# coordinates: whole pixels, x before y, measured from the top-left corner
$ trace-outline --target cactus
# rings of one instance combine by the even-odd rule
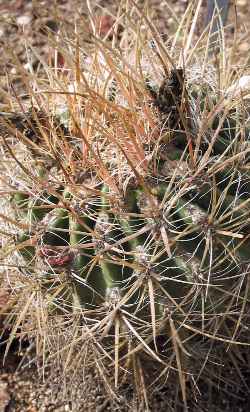
[[[75,354],[80,348],[95,347],[95,362],[101,375],[117,393],[122,384],[133,381],[145,408],[149,408],[147,395],[154,386],[176,382],[181,401],[186,411],[190,402],[188,391],[196,386],[197,378],[217,382],[225,380],[222,371],[215,377],[206,361],[220,362],[220,351],[227,349],[229,362],[240,362],[239,350],[250,344],[247,336],[250,295],[249,282],[249,230],[250,226],[249,169],[249,131],[246,119],[244,101],[237,99],[230,101],[221,97],[213,85],[198,84],[192,77],[193,64],[191,47],[185,51],[187,66],[179,63],[182,59],[172,49],[171,55],[146,16],[133,2],[132,21],[138,13],[148,29],[147,34],[138,25],[137,42],[133,47],[135,31],[124,24],[119,48],[115,49],[96,35],[93,39],[94,47],[87,56],[80,48],[78,34],[74,52],[70,42],[62,47],[68,71],[51,75],[45,88],[43,79],[31,77],[39,93],[39,110],[30,110],[25,116],[29,134],[8,119],[3,122],[9,133],[17,137],[12,146],[4,136],[3,149],[12,167],[3,164],[9,195],[7,199],[9,211],[4,220],[15,236],[12,245],[6,244],[2,251],[5,260],[15,266],[18,273],[16,289],[21,282],[19,313],[15,308],[14,332],[19,328],[31,339],[37,336],[44,339],[46,356],[52,355],[53,328],[62,327],[63,319],[71,319],[72,342],[62,343],[61,352],[66,354],[61,362],[72,370]],[[36,326],[38,302],[42,303],[40,327]],[[37,355],[42,350],[38,342]],[[153,373],[148,380],[149,369]],[[35,102],[35,92],[31,97]]]

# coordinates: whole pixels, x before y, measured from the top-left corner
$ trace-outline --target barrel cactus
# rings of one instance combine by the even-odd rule
[[[248,107],[243,93],[231,96],[227,94],[231,74],[225,51],[219,65],[221,77],[217,78],[216,69],[193,43],[192,30],[187,40],[184,52],[177,36],[168,44],[164,42],[144,12],[134,2],[132,8],[119,16],[114,24],[111,39],[103,39],[95,26],[90,45],[81,44],[81,33],[76,30],[75,39],[56,36],[55,67],[50,67],[41,60],[47,77],[22,72],[30,97],[30,107],[20,106],[18,115],[2,116],[2,149],[4,240],[2,250],[6,271],[13,293],[13,301],[7,324],[14,323],[9,344],[17,333],[36,343],[38,359],[45,356],[44,364],[52,365],[56,362],[70,374],[85,367],[95,367],[113,396],[119,398],[119,388],[133,384],[140,402],[149,409],[148,393],[156,387],[165,386],[176,392],[180,403],[187,411],[191,393],[197,393],[201,381],[218,385],[226,379],[230,365],[240,369],[244,350],[249,344],[249,252],[250,204]],[[189,20],[188,13],[179,30],[184,33]],[[59,52],[64,67],[57,68]]]

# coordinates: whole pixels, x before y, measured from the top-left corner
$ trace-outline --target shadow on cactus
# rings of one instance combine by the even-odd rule
[[[13,306],[8,319],[13,325],[9,345],[16,333],[36,341],[38,358],[44,355],[49,366],[57,361],[69,374],[84,367],[96,367],[112,396],[119,398],[119,388],[126,383],[133,384],[141,403],[149,409],[148,394],[162,386],[174,385],[185,411],[202,381],[218,386],[227,379],[227,365],[232,364],[239,372],[239,386],[244,379],[239,371],[249,344],[250,201],[249,158],[249,124],[247,102],[242,95],[228,100],[226,91],[230,84],[219,84],[211,63],[204,59],[200,49],[204,36],[193,46],[192,32],[187,38],[184,49],[176,37],[165,45],[145,14],[131,1],[131,10],[120,10],[118,37],[115,23],[111,41],[103,39],[95,27],[91,45],[81,42],[81,26],[74,32],[50,40],[55,52],[54,62],[58,61],[58,49],[65,65],[60,68],[43,65],[46,76],[22,74],[23,80],[30,81],[29,93],[32,107],[23,112],[21,103],[19,110],[24,126],[20,128],[11,116],[2,120],[6,133],[2,135],[3,171],[2,190],[5,194],[3,210],[5,243],[2,250],[4,265],[13,293]],[[221,81],[230,78],[230,67],[225,50],[219,66]],[[179,29],[182,34],[189,20],[190,7]]]

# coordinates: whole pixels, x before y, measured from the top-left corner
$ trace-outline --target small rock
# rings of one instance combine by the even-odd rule
[[[227,96],[236,96],[243,92],[250,90],[250,76],[248,75],[244,75],[237,81],[227,89]]]
[[[249,50],[249,46],[248,42],[244,42],[239,45],[239,50],[242,52],[248,52]]]
[[[10,395],[8,391],[7,390],[7,383],[0,381],[0,412],[5,412],[6,408],[8,405],[10,401]]]
[[[249,0],[238,0],[237,3],[238,8],[239,7],[246,6],[247,5],[247,1]]]
[[[17,70],[16,67],[12,67],[10,70],[10,72],[12,75],[16,75],[17,74]]]
[[[110,30],[112,27],[114,23],[114,19],[109,15],[104,15],[100,17],[99,16],[98,23],[98,28],[101,36],[105,36]]]
[[[18,25],[20,26],[24,26],[30,24],[30,23],[32,19],[33,18],[29,15],[22,15],[16,18],[18,19],[16,20]]]
[[[0,287],[1,285],[0,292],[0,310],[4,308],[4,307],[7,303],[9,298],[9,294],[7,290],[8,289],[5,289],[1,284]]]

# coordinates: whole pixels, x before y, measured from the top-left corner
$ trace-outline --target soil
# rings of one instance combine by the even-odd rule
[[[72,390],[74,400],[65,400],[60,394],[60,386],[51,383],[51,379],[45,379],[44,384],[30,353],[30,361],[26,355],[24,363],[23,354],[26,350],[25,345],[20,350],[20,344],[17,340],[12,345],[4,362],[5,336],[2,340],[0,355],[0,412],[29,412],[98,411],[140,411],[132,399],[129,406],[124,399],[118,404],[105,398],[102,387],[97,378],[93,389],[93,376],[88,376],[84,382],[75,382],[75,386]],[[87,12],[85,0],[63,0],[57,1],[57,9],[51,0],[1,0],[0,5],[0,53],[2,57],[0,64],[0,112],[9,107],[8,94],[10,90],[9,85],[12,84],[15,92],[21,97],[25,97],[20,87],[20,83],[13,60],[16,64],[27,65],[27,53],[28,47],[37,47],[41,55],[48,55],[48,46],[46,40],[46,33],[51,30],[57,32],[59,20],[69,26],[73,24],[76,9],[84,19]],[[190,412],[215,411],[233,411],[246,412],[250,410],[250,395],[245,387],[237,394],[232,393],[234,388],[226,388],[224,392],[213,389],[210,394],[199,400],[199,407],[194,401],[190,402]],[[228,44],[232,44],[235,27],[235,21],[240,29],[241,43],[238,50],[239,58],[237,65],[246,63],[249,51],[250,9],[250,2],[246,0],[237,0],[237,14],[231,6],[228,22],[227,38]],[[154,10],[154,21],[162,33],[176,30],[175,20],[170,16],[163,1],[157,0],[149,0],[149,4]],[[173,407],[167,399],[169,395],[161,391],[153,398],[151,411],[178,411],[178,407]],[[180,19],[189,3],[187,0],[169,0],[168,3],[172,8],[178,19]],[[115,9],[118,4],[115,0],[99,1],[97,11],[101,13],[100,7],[106,7],[111,11]],[[7,289],[0,289],[0,311],[8,297]],[[200,27],[197,31],[197,36],[201,30],[205,16],[206,2],[204,1]],[[82,393],[88,393],[88,402],[81,406]],[[250,387],[250,373],[248,372],[245,377],[246,384]],[[35,68],[38,64],[38,60],[32,60],[31,64]],[[250,370],[249,359],[248,355],[248,370]],[[204,393],[208,390],[204,387]]]

